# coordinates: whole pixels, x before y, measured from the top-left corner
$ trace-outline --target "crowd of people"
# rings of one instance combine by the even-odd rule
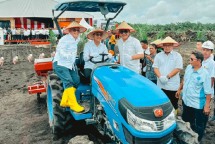
[[[53,28],[43,28],[35,29],[25,28],[27,29],[23,28],[4,28],[3,31],[4,36],[4,40],[27,40],[44,39],[48,39],[49,37],[49,30],[52,30],[56,36],[57,38],[59,35],[59,33],[57,29]],[[63,32],[63,27],[62,30]]]
[[[174,50],[179,46],[179,43],[169,36],[162,40],[158,40],[154,41],[149,44],[147,40],[140,41],[132,36],[130,35],[136,31],[124,21],[116,28],[115,32],[118,33],[120,38],[117,41],[113,33],[108,39],[108,33],[101,29],[96,29],[90,32],[87,37],[90,41],[87,42],[84,47],[85,75],[89,78],[95,64],[91,61],[101,59],[103,53],[107,54],[106,56],[110,58],[117,54],[108,54],[108,46],[109,44],[112,51],[115,51],[115,46],[117,46],[119,50],[119,56],[116,62],[129,69],[139,74],[144,76],[160,87],[170,100],[177,115],[178,109],[178,99],[182,97],[183,109],[182,119],[186,122],[189,122],[193,131],[199,134],[198,140],[201,141],[204,133],[209,116],[210,111],[210,103],[214,95],[215,64],[213,55],[214,45],[210,40],[205,42],[199,41],[197,43],[197,49],[190,54],[190,64],[186,67],[183,79],[180,78],[180,73],[183,69],[183,59],[180,53]],[[75,59],[77,52],[77,45],[80,39],[79,35],[87,30],[85,28],[76,22],[74,22],[64,29],[68,31],[68,33],[60,39],[56,49],[56,53],[54,59],[54,70],[66,86],[66,89],[64,90],[61,102],[61,106],[66,107],[70,107],[74,112],[83,112],[85,108],[78,104],[75,95],[75,91],[80,81],[75,63]],[[215,121],[215,117],[211,117],[211,121]],[[103,40],[105,44],[102,43]]]

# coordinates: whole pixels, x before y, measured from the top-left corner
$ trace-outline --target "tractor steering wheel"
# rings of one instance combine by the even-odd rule
[[[95,57],[91,57],[90,59],[90,62],[94,63],[94,64],[106,62],[109,58],[107,57],[105,60],[105,56],[109,55],[108,54],[103,53],[98,55],[101,55],[102,57],[101,61],[93,61],[93,58]]]

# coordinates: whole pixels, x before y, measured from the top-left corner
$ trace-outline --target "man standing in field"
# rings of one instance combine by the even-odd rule
[[[141,46],[140,41],[135,38],[131,36],[130,37],[130,33],[135,32],[135,30],[129,25],[125,22],[122,22],[116,29],[116,30],[119,34],[120,35],[120,39],[119,39],[117,44],[119,49],[119,60],[118,62],[122,65],[137,73],[140,73],[140,68],[139,59],[143,58],[144,56],[143,51]]]
[[[144,56],[146,55],[150,55],[150,53],[148,45],[148,41],[147,40],[143,40],[142,39],[141,44],[143,50]],[[141,67],[141,74],[144,76],[146,76],[146,57],[142,58],[144,59],[140,59]]]
[[[183,68],[183,63],[181,55],[177,52],[176,52],[172,49],[178,46],[180,44],[170,37],[166,37],[159,45],[161,47],[165,50],[161,52],[156,55],[155,58],[153,65],[154,71],[157,77],[157,84],[164,92],[168,97],[170,100],[172,104],[176,111],[178,108],[178,98],[175,97],[176,91],[178,90],[180,83],[180,78],[179,73]]]
[[[204,58],[203,62],[202,63],[203,68],[205,68],[209,74],[209,75],[211,79],[211,88],[212,94],[211,92],[211,97],[214,98],[214,87],[215,71],[215,63],[213,57],[212,58],[214,48],[214,44],[210,41],[207,41],[203,43],[202,47],[202,51]],[[210,120],[210,121],[215,120],[215,114],[214,115]],[[214,113],[215,113],[215,109],[214,108]]]
[[[181,84],[176,94],[178,98],[183,87],[182,103],[183,105],[183,111],[182,118],[185,122],[189,122],[193,131],[195,131],[199,135],[198,139],[200,142],[202,138],[206,127],[206,124],[208,120],[208,116],[210,112],[211,89],[211,78],[207,71],[202,65],[203,60],[204,58],[202,53],[198,51],[193,51],[190,57],[190,65],[188,65],[185,71],[184,80]]]

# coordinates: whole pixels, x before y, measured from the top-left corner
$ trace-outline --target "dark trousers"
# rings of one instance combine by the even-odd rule
[[[176,91],[171,91],[162,89],[165,94],[167,95],[170,100],[172,104],[175,109],[178,109],[178,98],[175,97]]]
[[[87,83],[90,83],[90,79],[92,71],[92,69],[86,68],[85,70],[84,68],[84,73],[86,80]]]
[[[206,126],[208,120],[208,116],[203,113],[203,109],[196,109],[185,105],[183,101],[182,104],[183,102],[183,111],[182,118],[185,122],[189,122],[193,131],[194,131],[199,134],[198,140],[200,141],[202,138],[203,137]]]
[[[75,68],[72,70],[67,68],[63,66],[57,65],[57,61],[56,63],[55,61],[53,65],[54,71],[61,80],[63,82],[65,90],[67,88],[73,87],[77,88],[80,82],[80,78],[78,74],[78,71],[76,65]]]
[[[151,81],[157,85],[157,80],[151,80]]]

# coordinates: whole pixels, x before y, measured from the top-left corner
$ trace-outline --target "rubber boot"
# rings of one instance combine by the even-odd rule
[[[60,104],[61,107],[69,107],[68,98],[68,89],[65,89],[63,93],[62,98]]]
[[[73,87],[69,88],[68,89],[68,102],[70,109],[78,113],[84,111],[84,107],[80,106],[77,102],[75,94],[76,89]]]

